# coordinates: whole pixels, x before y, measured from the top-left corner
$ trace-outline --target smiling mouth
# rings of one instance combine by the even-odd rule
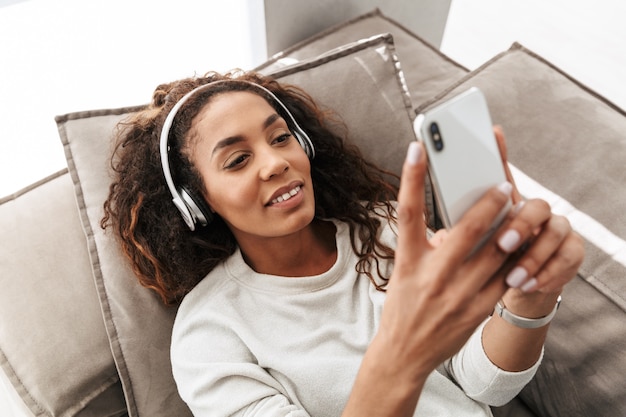
[[[280,203],[289,199],[298,194],[298,193],[301,189],[301,186],[298,185],[289,191],[279,196],[271,201],[271,205]]]

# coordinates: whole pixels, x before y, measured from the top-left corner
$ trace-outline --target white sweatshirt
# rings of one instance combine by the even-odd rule
[[[331,269],[318,276],[294,278],[257,274],[245,263],[239,251],[215,269],[186,296],[178,311],[172,335],[171,357],[174,375],[180,395],[197,417],[246,416],[278,417],[339,416],[347,401],[363,356],[377,330],[385,297],[384,293],[376,290],[367,277],[356,272],[355,267],[358,260],[351,247],[348,225],[336,221],[337,260]],[[446,363],[447,374],[454,374],[454,381],[436,370],[427,379],[414,416],[491,416],[488,404],[502,405],[514,397],[533,376],[539,363],[529,370],[517,373],[505,372],[492,364],[484,352],[481,342],[482,325],[458,354]],[[395,247],[396,235],[388,225],[382,228],[382,240]]]

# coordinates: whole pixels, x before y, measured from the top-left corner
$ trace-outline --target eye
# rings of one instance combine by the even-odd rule
[[[250,155],[245,153],[241,153],[236,155],[235,155],[228,159],[224,165],[224,168],[230,170],[237,169],[243,167],[247,161]]]
[[[284,133],[276,137],[272,142],[274,144],[279,144],[277,145],[283,144],[288,141],[292,138],[292,135],[289,131],[288,133]]]

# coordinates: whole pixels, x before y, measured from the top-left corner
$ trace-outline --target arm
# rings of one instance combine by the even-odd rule
[[[543,208],[534,209],[525,206],[519,210],[519,215],[500,236],[499,246],[508,253],[514,253],[526,242],[531,243],[507,275],[506,282],[511,288],[503,295],[502,302],[510,312],[519,316],[532,319],[544,317],[553,311],[563,286],[574,277],[583,259],[584,252],[582,239],[573,232],[566,218],[550,214],[548,204]],[[550,324],[533,329],[517,327],[494,314],[487,324],[483,334],[483,346],[490,360],[502,369],[510,371],[520,371],[530,368],[539,358]],[[515,184],[507,163],[507,153],[504,134],[498,126],[494,130],[506,172],[510,182]],[[512,195],[514,202],[519,204],[522,199],[515,186]],[[542,226],[538,228],[533,227],[538,221]],[[541,211],[549,213],[547,217]]]
[[[459,350],[479,325],[484,321],[506,289],[503,278],[497,274],[509,255],[499,250],[493,238],[473,261],[466,261],[471,250],[489,228],[492,220],[506,203],[512,188],[508,183],[491,190],[472,208],[444,242],[434,247],[427,241],[423,219],[424,196],[423,189],[426,167],[426,160],[420,144],[412,143],[404,165],[398,203],[398,226],[399,231],[394,270],[390,281],[378,331],[365,355],[343,416],[361,415],[382,416],[412,416],[428,375],[441,363]]]
[[[574,276],[582,257],[582,244],[563,219],[552,215],[547,204],[537,200],[530,201],[510,214],[498,232],[469,260],[468,255],[511,194],[516,198],[517,191],[507,183],[489,191],[436,246],[426,240],[423,219],[423,184],[427,164],[420,144],[412,144],[404,164],[398,206],[399,233],[393,274],[389,284],[379,330],[366,353],[343,416],[361,415],[384,416],[412,416],[428,375],[441,363],[458,352],[478,326],[491,314],[497,301],[502,298],[511,312],[531,318],[544,315],[551,311],[561,287]],[[494,316],[485,326],[483,336],[484,349],[490,361],[502,370],[518,371],[531,368],[540,357],[548,326],[532,330],[516,328]],[[510,288],[506,281],[508,273],[521,264],[538,279],[532,293]],[[521,257],[516,251],[527,241],[533,244]],[[512,245],[509,230],[517,230],[521,237]],[[537,261],[536,270],[530,266]]]

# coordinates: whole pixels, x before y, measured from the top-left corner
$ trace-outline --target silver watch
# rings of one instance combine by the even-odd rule
[[[554,309],[549,314],[541,318],[533,319],[519,316],[511,312],[505,307],[501,301],[498,301],[495,307],[495,313],[507,322],[518,327],[528,329],[533,329],[542,327],[548,324],[554,317],[560,305],[562,299],[559,294]]]

